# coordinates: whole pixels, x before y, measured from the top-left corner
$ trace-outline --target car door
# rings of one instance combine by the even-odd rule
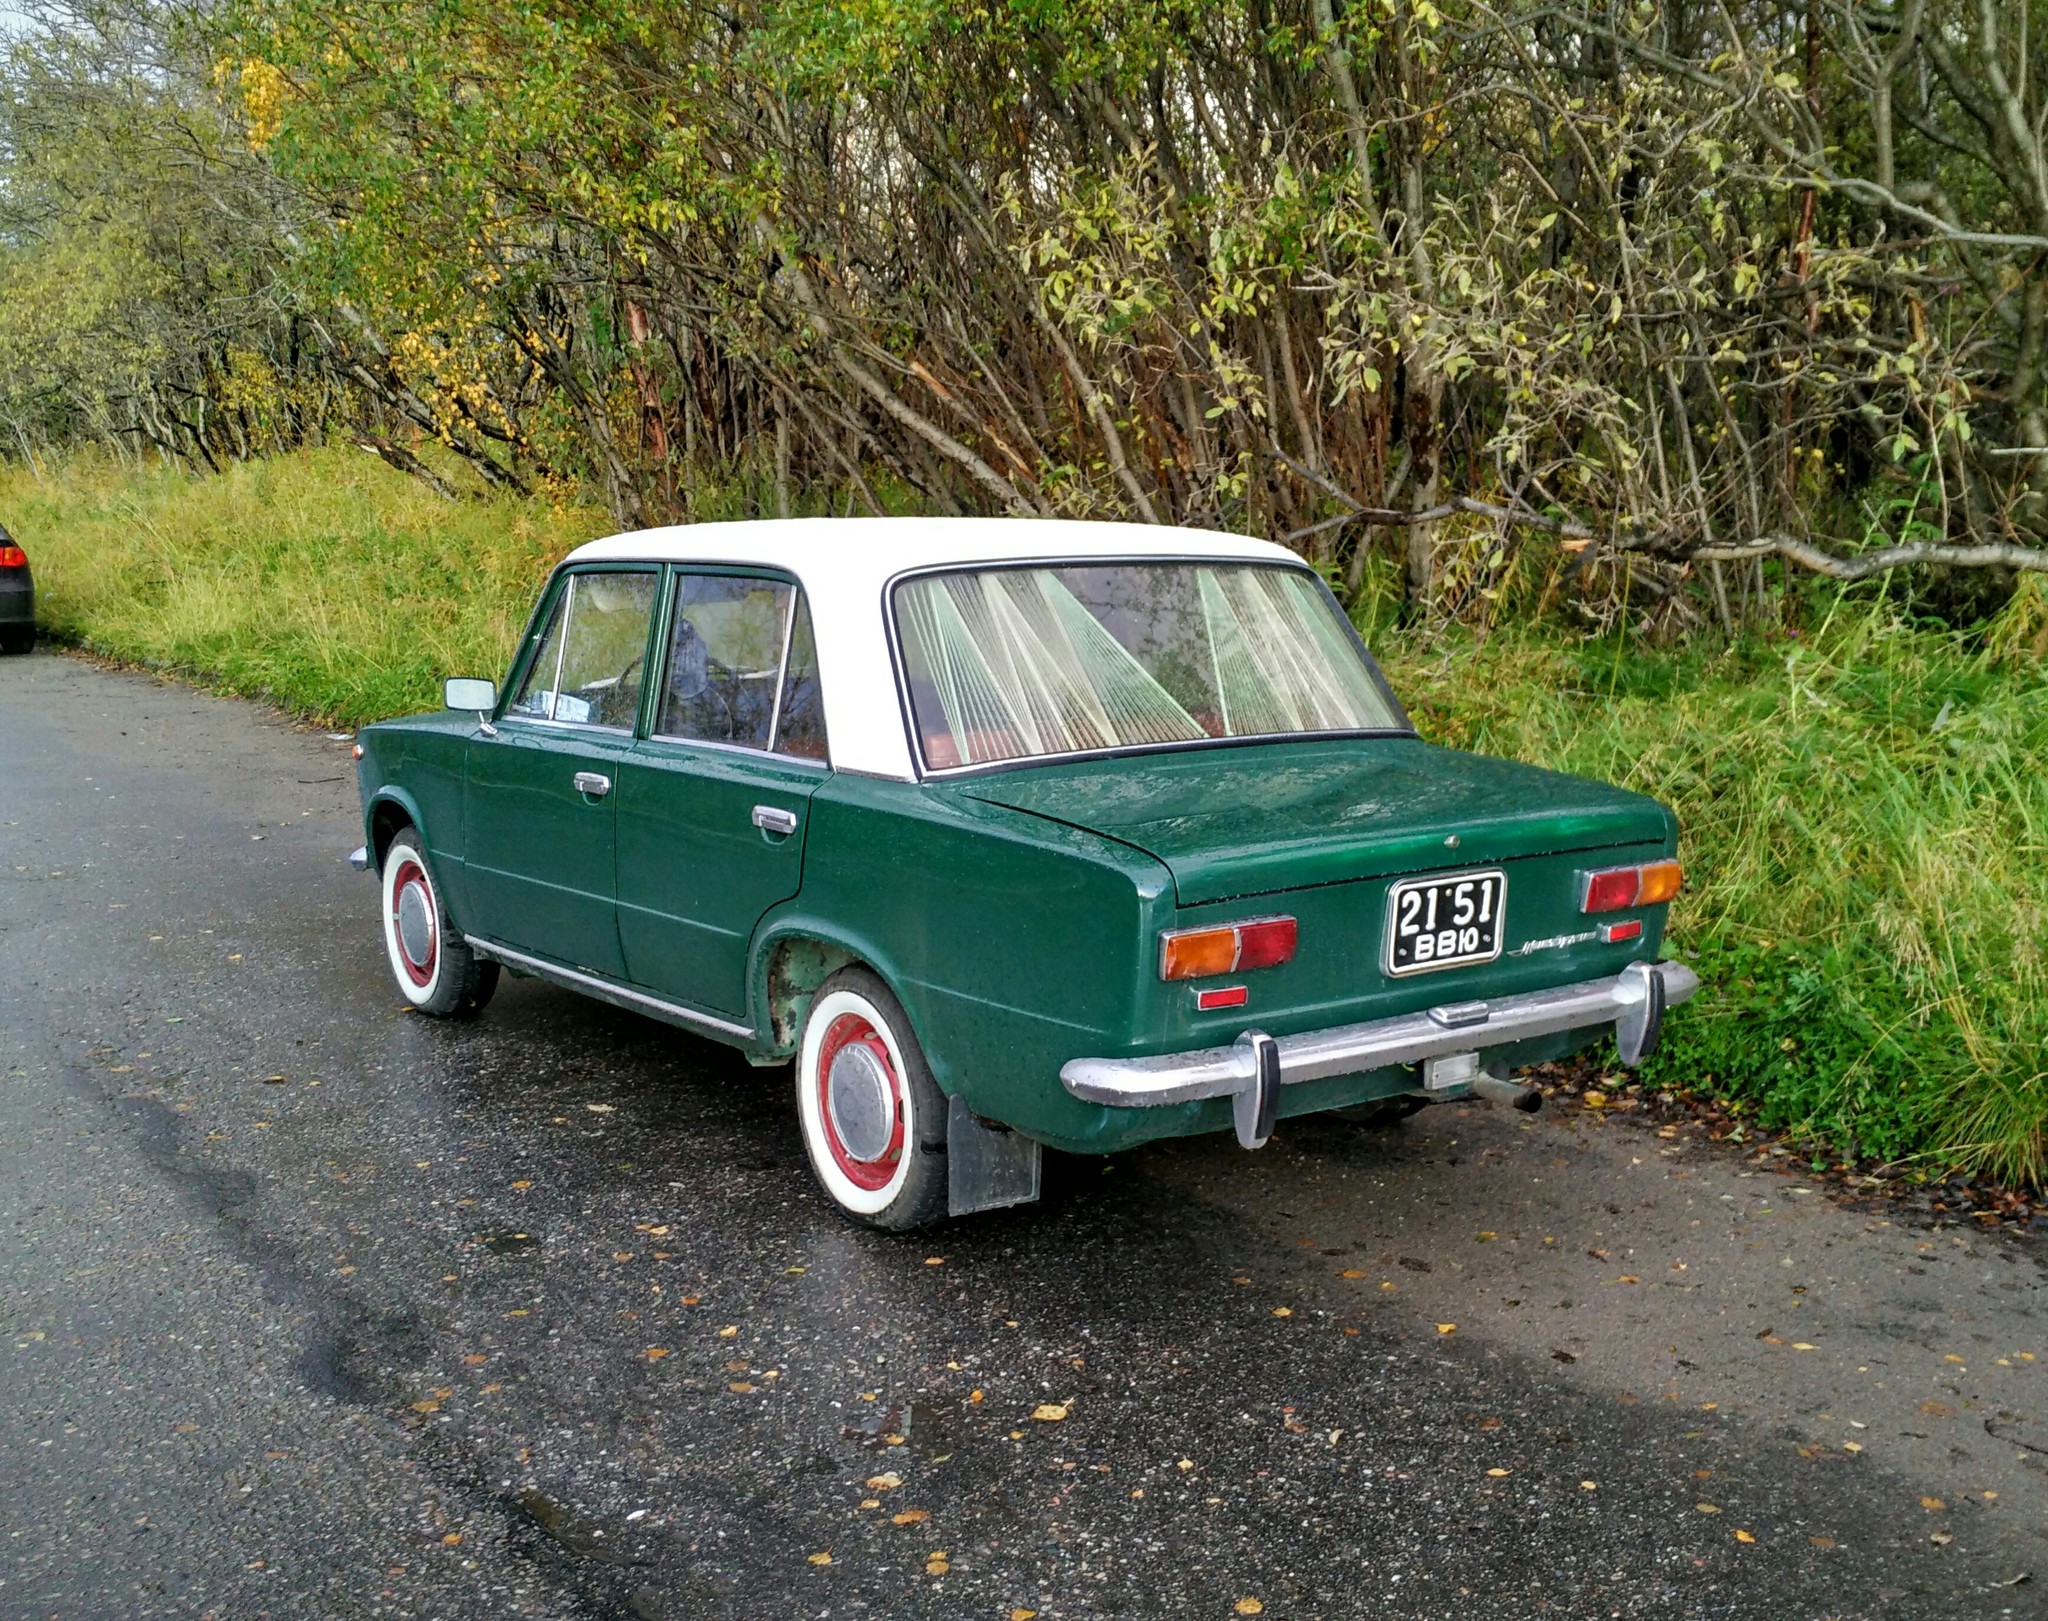
[[[617,923],[615,789],[634,743],[661,570],[612,566],[570,572],[557,586],[547,631],[493,729],[468,743],[465,790],[468,896],[473,929],[488,940],[615,978],[625,973]]]
[[[636,983],[664,997],[738,1018],[746,1015],[748,946],[756,924],[772,905],[795,894],[801,882],[805,819],[810,796],[829,771],[817,664],[807,603],[794,581],[764,573],[682,571],[673,577],[651,733],[623,764],[618,793],[619,920],[628,973]]]

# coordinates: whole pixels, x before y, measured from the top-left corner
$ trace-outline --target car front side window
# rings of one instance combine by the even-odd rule
[[[651,571],[610,571],[573,575],[563,588],[545,639],[507,715],[630,731],[636,723],[643,677],[643,663],[658,574]]]

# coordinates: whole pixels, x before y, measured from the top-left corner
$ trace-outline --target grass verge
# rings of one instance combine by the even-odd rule
[[[1862,1156],[1955,1168],[2036,1186],[2048,1178],[2048,689],[2037,654],[2048,598],[2029,586],[1988,634],[1972,638],[1905,627],[1880,606],[1831,615],[1806,638],[1679,654],[1537,633],[1378,637],[1390,673],[1432,739],[1628,784],[1671,803],[1680,816],[1689,884],[1675,912],[1670,947],[1694,959],[1709,988],[1677,1016],[1645,1079],[1718,1093],[1760,1120]],[[214,479],[77,461],[41,483],[23,469],[0,469],[0,515],[32,552],[46,625],[90,649],[346,725],[435,704],[443,674],[500,672],[544,570],[574,544],[610,527],[602,510],[500,500],[450,505],[356,451],[324,451],[238,468]]]

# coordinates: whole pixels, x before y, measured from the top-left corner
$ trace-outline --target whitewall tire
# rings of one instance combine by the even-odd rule
[[[439,1017],[459,1016],[478,1012],[496,989],[499,965],[479,960],[450,922],[427,863],[422,840],[415,829],[407,825],[394,836],[384,852],[380,873],[382,933],[394,982],[405,1000],[420,1012]]]
[[[807,1014],[796,1067],[798,1113],[804,1142],[817,1180],[842,1211],[859,1221],[891,1230],[910,1229],[946,1214],[946,1100],[934,1083],[899,1003],[874,973],[854,966],[834,974],[820,988]]]

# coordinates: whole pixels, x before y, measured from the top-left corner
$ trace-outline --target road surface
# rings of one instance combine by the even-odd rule
[[[828,1209],[803,1164],[786,1070],[754,1070],[717,1046],[531,981],[509,981],[479,1023],[440,1025],[402,1012],[379,954],[373,885],[341,860],[359,837],[347,744],[250,706],[46,653],[0,667],[0,1617],[1235,1617],[2001,1617],[2048,1611],[2048,1365],[2039,1241],[1908,1225],[1722,1149],[1666,1141],[1630,1122],[1441,1106],[1391,1133],[1292,1121],[1256,1156],[1224,1138],[1049,1165],[1043,1203],[901,1238],[853,1230]]]

